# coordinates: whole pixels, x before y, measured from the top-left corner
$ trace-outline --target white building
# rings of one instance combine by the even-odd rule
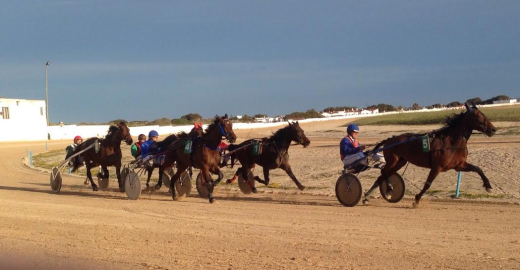
[[[508,100],[499,100],[493,101],[493,104],[512,104],[517,103],[517,99],[510,99]]]
[[[44,100],[36,100],[14,99],[0,98],[0,106],[1,110],[0,115],[0,141],[19,141],[42,140],[47,140],[48,136],[47,131],[47,124],[45,102]]]

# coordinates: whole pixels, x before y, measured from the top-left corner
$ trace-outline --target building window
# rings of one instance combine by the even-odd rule
[[[44,114],[43,107],[40,107],[40,113],[43,117]]]
[[[16,100],[16,104],[18,107],[20,102],[18,100],[17,102]]]
[[[10,119],[9,112],[9,108],[7,107],[2,107],[2,113],[3,119]]]

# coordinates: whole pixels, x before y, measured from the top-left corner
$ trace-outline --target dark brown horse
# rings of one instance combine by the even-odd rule
[[[164,162],[160,165],[155,165],[155,163],[153,167],[147,167],[148,176],[146,186],[149,187],[150,178],[153,172],[154,168],[159,167],[159,178],[158,182],[155,187],[157,190],[161,188],[162,184],[162,177],[163,173],[174,165],[175,161],[170,155],[170,152],[175,152],[175,147],[182,146],[173,144],[177,142],[179,137],[187,137],[191,139],[194,139],[202,136],[204,132],[202,127],[202,123],[198,124],[194,122],[194,126],[189,133],[181,132],[177,134],[172,134],[167,137],[163,140],[157,143],[157,146],[160,152],[158,155],[164,155]],[[192,174],[190,166],[190,175]]]
[[[222,175],[219,166],[221,157],[219,147],[223,136],[231,143],[236,142],[236,136],[232,129],[232,124],[228,119],[227,113],[224,117],[216,116],[213,123],[207,127],[203,136],[193,141],[192,150],[191,154],[186,154],[183,147],[178,148],[168,156],[177,163],[177,171],[171,179],[172,198],[176,199],[175,183],[186,169],[191,166],[200,169],[205,184],[208,190],[210,203],[214,202],[213,194],[214,186],[220,182]],[[186,136],[184,137],[179,137],[179,141],[184,142],[190,138]],[[215,181],[211,178],[211,174],[219,175],[219,178]]]
[[[298,122],[292,122],[287,126],[278,130],[270,138],[265,138],[261,141],[262,145],[261,153],[257,155],[253,155],[252,146],[254,139],[247,140],[240,144],[236,145],[230,145],[228,149],[230,151],[238,150],[232,154],[232,159],[237,158],[240,162],[242,167],[240,167],[235,174],[239,176],[240,172],[245,180],[253,167],[257,164],[263,167],[263,172],[265,180],[260,179],[257,175],[255,178],[258,182],[268,185],[270,180],[269,177],[269,170],[280,168],[286,172],[298,187],[301,190],[306,189],[298,180],[293,173],[289,161],[289,155],[288,151],[290,146],[293,141],[306,147],[310,144],[310,140],[305,135]],[[256,190],[253,186],[251,191],[256,192]]]
[[[108,178],[109,174],[107,166],[115,166],[120,191],[124,191],[124,185],[120,173],[122,154],[120,145],[123,140],[129,145],[131,145],[133,140],[130,134],[130,130],[124,122],[122,122],[116,126],[110,126],[108,133],[104,139],[90,138],[81,144],[76,148],[74,153],[76,153],[99,141],[100,142],[99,151],[96,153],[96,147],[91,148],[81,154],[84,160],[88,178],[94,191],[98,190],[97,185],[93,182],[91,172],[90,173],[91,168],[101,165],[103,172],[102,178]],[[72,172],[77,170],[81,164],[75,162]]]
[[[468,154],[467,143],[474,129],[492,137],[497,130],[486,117],[474,104],[470,106],[466,104],[466,112],[461,113],[448,118],[444,127],[438,130],[425,134],[404,134],[387,139],[375,146],[374,151],[382,146],[387,147],[383,151],[386,163],[381,171],[381,174],[372,187],[365,195],[364,203],[367,204],[371,193],[391,175],[395,173],[409,162],[417,166],[431,169],[426,182],[420,193],[415,196],[415,201],[414,206],[418,206],[422,196],[430,187],[434,179],[442,172],[453,169],[457,171],[462,171],[466,172],[470,171],[478,173],[482,179],[486,191],[490,192],[492,188],[488,179],[480,168],[476,166],[466,162]],[[420,137],[425,135],[429,136],[430,148],[430,152],[423,152]]]

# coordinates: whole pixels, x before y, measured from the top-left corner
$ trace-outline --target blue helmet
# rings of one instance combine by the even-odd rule
[[[348,124],[347,131],[348,132],[359,132],[359,127],[355,124],[350,124],[349,126]]]
[[[157,131],[153,130],[152,129],[149,133],[148,137],[150,138],[153,137],[158,137],[159,135]]]

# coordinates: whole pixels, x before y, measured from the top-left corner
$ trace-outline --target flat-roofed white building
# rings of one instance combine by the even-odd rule
[[[20,141],[43,140],[48,140],[45,100],[36,100],[16,99],[0,98],[0,106],[1,110],[0,115],[0,141]]]

